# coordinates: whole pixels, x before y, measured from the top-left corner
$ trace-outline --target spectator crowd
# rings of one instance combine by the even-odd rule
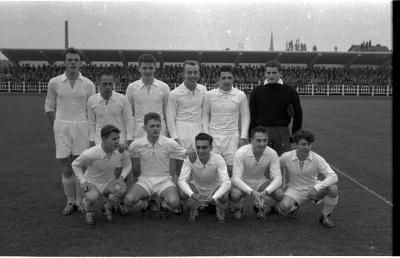
[[[322,67],[308,67],[283,67],[282,72],[282,76],[285,82],[293,86],[316,85],[358,85],[381,86],[392,85],[392,67],[388,67],[375,69],[370,67],[358,68]],[[0,82],[5,82],[9,81],[14,82],[48,82],[50,78],[63,73],[65,69],[63,65],[57,65],[51,66],[47,65],[37,66],[27,64],[23,65],[11,65],[0,67]],[[139,79],[140,76],[137,65],[124,66],[111,64],[107,66],[103,65],[83,65],[81,71],[83,75],[96,82],[99,75],[106,68],[114,73],[115,83],[124,85]],[[264,80],[265,67],[261,65],[240,65],[234,68],[235,84],[261,84]],[[182,65],[162,65],[157,72],[156,77],[172,86],[183,82],[182,73],[183,69]],[[218,81],[217,74],[219,65],[202,64],[200,68],[201,77],[198,83],[205,84],[214,84]]]

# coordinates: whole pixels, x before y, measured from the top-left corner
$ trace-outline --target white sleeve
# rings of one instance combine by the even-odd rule
[[[167,124],[169,133],[171,138],[173,139],[177,139],[176,127],[175,123],[176,119],[176,106],[177,108],[176,98],[174,94],[170,94],[168,101],[166,115]]]
[[[132,110],[128,100],[125,96],[121,100],[123,106],[122,113],[122,114],[126,129],[126,140],[133,140],[134,136],[134,123],[132,114]]]
[[[55,84],[51,79],[48,84],[48,88],[45,101],[45,113],[50,112],[54,112],[56,107],[56,101],[57,95],[55,87],[57,86]]]
[[[89,128],[89,141],[95,141],[96,123],[96,116],[92,106],[92,99],[91,97],[87,103],[88,124]]]
[[[139,141],[135,140],[130,144],[129,149],[129,154],[132,159],[134,158],[138,158],[140,157],[138,147],[138,142]]]
[[[187,154],[187,150],[184,148],[178,143],[174,140],[170,138],[167,138],[169,142],[170,150],[171,154],[182,158],[183,159],[185,158]]]
[[[131,171],[132,165],[131,160],[127,151],[124,151],[122,154],[122,169],[121,176],[125,179]]]
[[[282,183],[282,176],[280,166],[280,161],[278,156],[275,151],[274,153],[273,151],[273,159],[272,159],[269,167],[270,173],[270,178],[272,178],[272,182],[270,183],[266,189],[268,195],[269,194],[270,194],[277,190],[281,185]]]
[[[87,181],[87,180],[84,175],[83,168],[85,165],[86,167],[88,166],[90,162],[90,158],[87,152],[85,150],[80,156],[73,161],[71,165],[72,167],[72,169],[75,175],[79,180],[81,184],[82,184]]]
[[[231,183],[229,177],[226,164],[224,160],[221,158],[218,163],[218,165],[217,169],[218,175],[222,183],[221,185],[212,197],[214,200],[218,200],[220,198],[227,192],[228,192],[231,187]]]
[[[247,95],[244,95],[240,103],[240,109],[241,125],[241,129],[240,138],[247,139],[248,139],[248,133],[250,122],[250,114],[248,102],[246,96]]]
[[[203,101],[202,118],[202,128],[203,132],[208,134],[209,132],[210,111],[209,95],[207,94],[205,94]]]
[[[162,99],[163,99],[163,115],[165,122],[167,128],[166,129],[167,132],[169,132],[169,130],[166,119],[167,107],[170,91],[170,89],[168,85],[166,83],[165,86],[164,95]]]
[[[253,189],[249,186],[242,180],[242,176],[244,168],[243,162],[240,151],[237,151],[234,156],[233,163],[233,168],[231,181],[233,186],[237,187],[238,188],[242,191],[248,194],[250,194]]]
[[[324,175],[325,177],[326,178],[322,181],[319,181],[314,187],[316,190],[317,191],[335,184],[338,182],[338,178],[336,174],[325,160],[325,159],[319,156],[317,160],[317,166],[318,172]]]
[[[128,101],[128,102],[130,105],[130,106],[132,113],[133,118],[135,115],[134,103],[133,98],[133,85],[131,84],[129,84],[127,88],[125,96],[127,97]]]
[[[179,188],[187,195],[190,197],[193,193],[193,191],[188,183],[189,179],[190,179],[191,171],[190,161],[187,159],[185,159],[183,163],[180,175],[178,181]]]

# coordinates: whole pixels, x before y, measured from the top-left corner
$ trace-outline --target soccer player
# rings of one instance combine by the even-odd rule
[[[144,54],[138,58],[139,71],[141,75],[140,79],[128,85],[126,92],[126,96],[131,106],[134,119],[134,139],[137,139],[146,135],[143,128],[144,115],[150,112],[158,113],[161,117],[161,121],[162,125],[161,134],[165,136],[167,131],[166,128],[165,115],[170,89],[168,85],[154,77],[156,70],[156,60],[154,56],[150,54]]]
[[[89,147],[89,134],[87,112],[87,102],[90,97],[95,94],[95,87],[93,82],[81,75],[80,71],[81,63],[81,56],[78,50],[71,48],[67,48],[64,53],[64,63],[66,70],[64,74],[53,78],[49,81],[45,104],[45,111],[48,117],[50,125],[53,127],[55,140],[56,152],[56,158],[60,160],[60,164],[62,176],[62,182],[67,200],[67,204],[63,211],[63,215],[70,215],[76,208],[79,212],[84,213],[84,209],[82,205],[82,194],[79,180],[73,176],[73,172],[71,166],[73,160]]]
[[[229,175],[232,175],[233,156],[238,147],[240,147],[248,143],[248,132],[250,119],[249,108],[245,93],[233,87],[234,78],[233,75],[233,67],[224,64],[219,70],[219,88],[207,92],[204,98],[202,117],[203,129],[204,132],[210,134],[213,138],[213,151],[218,154],[222,155],[227,165]],[[239,132],[239,118],[241,124],[240,131],[240,135]]]
[[[325,160],[319,155],[311,150],[315,138],[313,134],[306,130],[299,130],[293,134],[293,138],[295,145],[295,149],[285,153],[280,157],[280,162],[284,178],[283,188],[286,191],[279,191],[282,199],[278,206],[278,210],[285,215],[289,214],[294,215],[301,204],[308,200],[318,203],[322,200],[323,204],[322,213],[319,220],[322,225],[329,228],[334,227],[331,218],[331,214],[338,202],[338,188],[337,186],[338,178],[336,174]],[[316,177],[321,173],[325,178],[321,182]]]
[[[154,112],[159,114],[161,118],[161,134],[165,136],[167,135],[167,129],[165,116],[170,89],[168,85],[154,77],[156,70],[156,60],[154,56],[150,54],[144,54],[139,57],[138,61],[139,71],[141,75],[140,79],[128,85],[126,92],[126,95],[131,106],[134,119],[134,140],[147,135],[143,128],[144,115],[150,112]],[[156,201],[152,198],[148,204],[147,210],[155,211],[157,210]]]
[[[251,120],[250,125],[250,130],[259,125],[265,126],[268,130],[269,144],[279,155],[289,150],[290,147],[289,142],[290,132],[288,127],[293,115],[292,134],[302,127],[302,110],[298,93],[293,87],[284,83],[281,78],[282,74],[281,65],[278,61],[273,60],[266,63],[266,68],[265,75],[266,79],[263,85],[258,86],[251,91],[249,103]]]
[[[189,208],[189,221],[193,222],[199,217],[199,208],[213,204],[216,204],[216,215],[219,223],[226,223],[226,218],[225,213],[228,207],[229,191],[231,184],[224,159],[218,154],[211,152],[213,147],[212,145],[213,139],[209,134],[201,133],[195,137],[195,144],[198,157],[194,163],[192,163],[187,159],[185,159],[178,182],[179,187],[182,190],[181,197]]]
[[[253,209],[256,213],[257,218],[261,219],[265,218],[265,215],[270,212],[272,208],[276,203],[280,196],[274,192],[281,186],[282,178],[279,162],[279,158],[276,152],[271,148],[267,146],[268,140],[267,128],[259,126],[252,129],[250,137],[251,144],[246,145],[238,149],[234,156],[233,167],[233,174],[231,179],[232,185],[230,196],[231,198],[231,211],[236,219],[241,219],[243,215],[243,199],[246,195],[250,195],[254,202]]]
[[[72,162],[72,167],[75,174],[79,179],[85,196],[84,200],[86,212],[86,223],[93,226],[95,223],[93,210],[100,197],[104,196],[106,199],[103,209],[105,217],[107,221],[113,221],[112,212],[112,207],[122,199],[127,190],[124,181],[127,176],[130,172],[132,167],[128,151],[122,153],[118,152],[120,134],[120,130],[116,127],[112,125],[106,125],[101,130],[101,136],[102,140],[101,144],[97,145],[86,150],[76,159]],[[115,179],[115,170],[122,166],[122,171],[119,177]],[[88,167],[84,175],[83,171],[83,167]]]
[[[134,205],[141,200],[146,200],[155,194],[162,200],[160,203],[160,218],[168,218],[170,210],[173,210],[180,205],[180,200],[176,185],[174,183],[169,169],[170,155],[174,155],[185,158],[187,153],[186,149],[174,140],[160,134],[162,126],[161,123],[161,116],[157,113],[150,113],[144,115],[144,128],[147,134],[146,137],[139,138],[134,140],[129,147],[129,149],[132,160],[133,171],[140,175],[137,182],[129,189],[124,199],[124,204],[129,207]],[[196,155],[194,151],[188,151],[189,158],[194,161]]]
[[[199,65],[197,61],[187,60],[183,63],[184,77],[184,82],[172,91],[169,96],[166,115],[168,128],[170,137],[178,142],[185,148],[194,147],[194,139],[202,130],[201,115],[204,96],[207,91],[206,87],[196,82],[200,78]],[[176,171],[179,173],[181,169],[183,161],[177,162]]]
[[[133,122],[132,111],[127,98],[123,95],[113,90],[114,81],[112,72],[106,70],[101,73],[99,79],[99,90],[100,92],[90,97],[87,104],[88,115],[90,146],[92,147],[101,143],[102,140],[100,134],[101,128],[106,125],[113,125],[121,131],[120,136],[120,143],[128,147],[133,140]]]

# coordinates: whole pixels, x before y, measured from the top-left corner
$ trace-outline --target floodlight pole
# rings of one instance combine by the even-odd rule
[[[69,44],[68,39],[68,20],[66,20],[65,23],[65,49],[67,49]]]

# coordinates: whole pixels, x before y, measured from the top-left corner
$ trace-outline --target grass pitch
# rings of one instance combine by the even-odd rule
[[[213,215],[201,213],[199,222],[192,224],[187,221],[187,214],[172,217],[167,221],[159,220],[156,213],[151,219],[143,218],[139,212],[126,217],[115,216],[116,222],[108,225],[101,217],[100,211],[96,216],[98,223],[95,227],[84,224],[84,216],[75,213],[67,217],[61,215],[65,200],[61,182],[61,176],[58,171],[52,130],[44,113],[44,95],[0,94],[1,117],[0,124],[1,145],[0,152],[1,173],[0,182],[0,256],[136,256],[265,255],[392,255],[392,207],[339,174],[339,203],[333,215],[335,227],[331,229],[323,228],[318,222],[321,207],[307,203],[301,207],[296,220],[269,214],[264,222],[257,220],[248,201],[245,208],[245,218],[239,222],[230,217],[225,225],[217,224]],[[368,97],[302,96],[301,100],[304,112],[304,128],[314,131],[316,138],[313,149],[333,165],[387,200],[392,201],[392,136],[391,131],[392,109],[392,99],[385,97]]]

